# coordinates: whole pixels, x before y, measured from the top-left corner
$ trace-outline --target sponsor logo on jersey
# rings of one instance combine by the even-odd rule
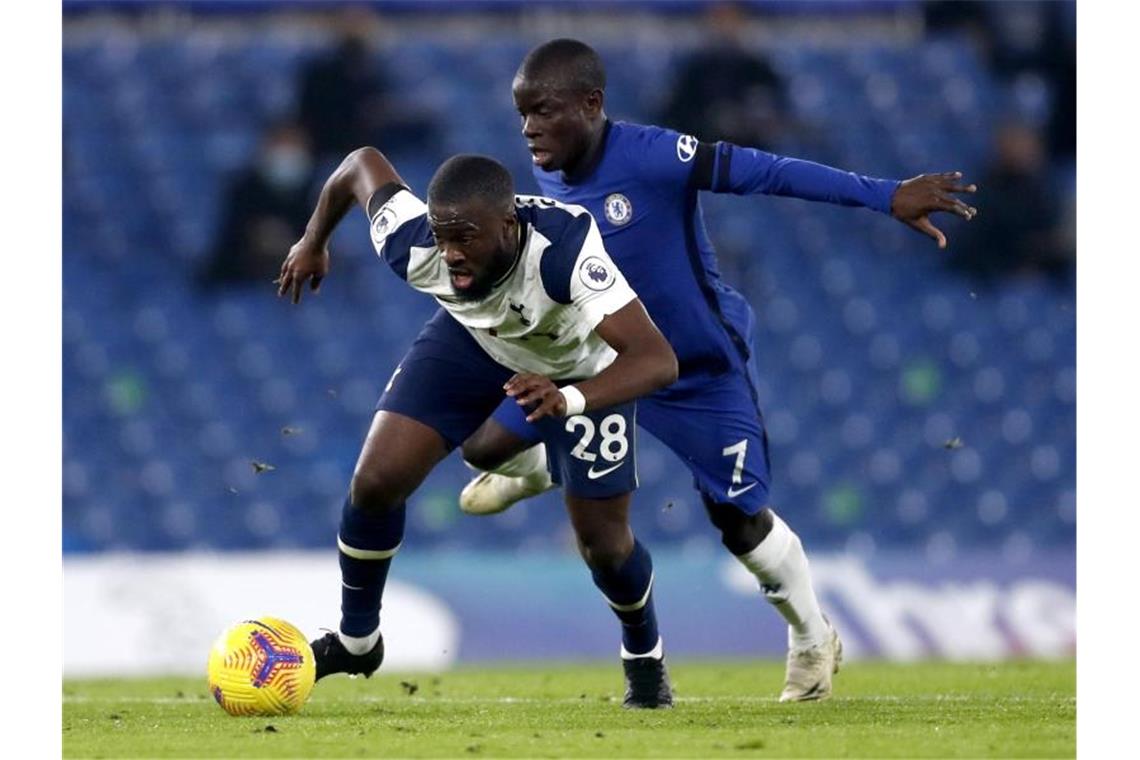
[[[525,317],[524,310],[527,308],[525,304],[516,304],[508,300],[509,309],[517,313],[523,326],[529,326],[533,323]]]
[[[698,144],[698,139],[690,135],[680,135],[677,140],[676,147],[677,156],[681,162],[689,162],[694,158]]]
[[[618,193],[614,193],[606,197],[604,203],[604,211],[606,219],[612,224],[620,226],[629,222],[632,216],[632,205],[628,198],[622,194]]]
[[[609,288],[615,282],[615,276],[611,264],[608,264],[598,257],[590,256],[583,261],[579,267],[579,277],[582,283],[588,288],[595,291],[603,291]]]

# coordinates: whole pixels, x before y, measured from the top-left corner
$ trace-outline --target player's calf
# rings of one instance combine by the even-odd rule
[[[752,515],[746,513],[736,505],[717,503],[703,495],[703,501],[711,522],[721,532],[722,543],[732,554],[737,556],[746,554],[757,548],[773,529],[773,513],[771,509],[765,508]]]

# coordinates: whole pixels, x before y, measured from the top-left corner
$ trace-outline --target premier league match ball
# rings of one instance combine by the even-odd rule
[[[283,715],[297,712],[307,700],[315,681],[315,660],[310,646],[302,632],[284,620],[269,617],[240,622],[223,631],[213,644],[208,660],[208,687],[215,700],[229,714],[237,716],[260,716]]]

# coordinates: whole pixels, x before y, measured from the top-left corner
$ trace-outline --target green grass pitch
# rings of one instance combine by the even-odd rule
[[[837,677],[834,697],[821,703],[779,704],[775,698],[782,681],[782,663],[745,661],[677,661],[670,664],[678,704],[673,710],[629,711],[621,709],[621,671],[617,661],[599,665],[541,664],[459,669],[437,675],[378,675],[368,680],[335,676],[318,684],[305,708],[297,716],[274,718],[234,718],[223,713],[206,694],[204,679],[176,679],[64,681],[63,688],[63,756],[76,757],[700,757],[1074,757],[1076,749],[1075,663],[917,664],[848,663]]]

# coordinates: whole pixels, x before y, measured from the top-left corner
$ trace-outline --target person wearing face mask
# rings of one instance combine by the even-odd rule
[[[233,178],[223,194],[222,218],[213,245],[209,263],[201,277],[204,285],[218,285],[265,282],[273,279],[279,268],[279,252],[302,233],[304,225],[297,222],[306,214],[313,183],[313,161],[306,132],[294,122],[278,122],[266,132],[254,161]]]

